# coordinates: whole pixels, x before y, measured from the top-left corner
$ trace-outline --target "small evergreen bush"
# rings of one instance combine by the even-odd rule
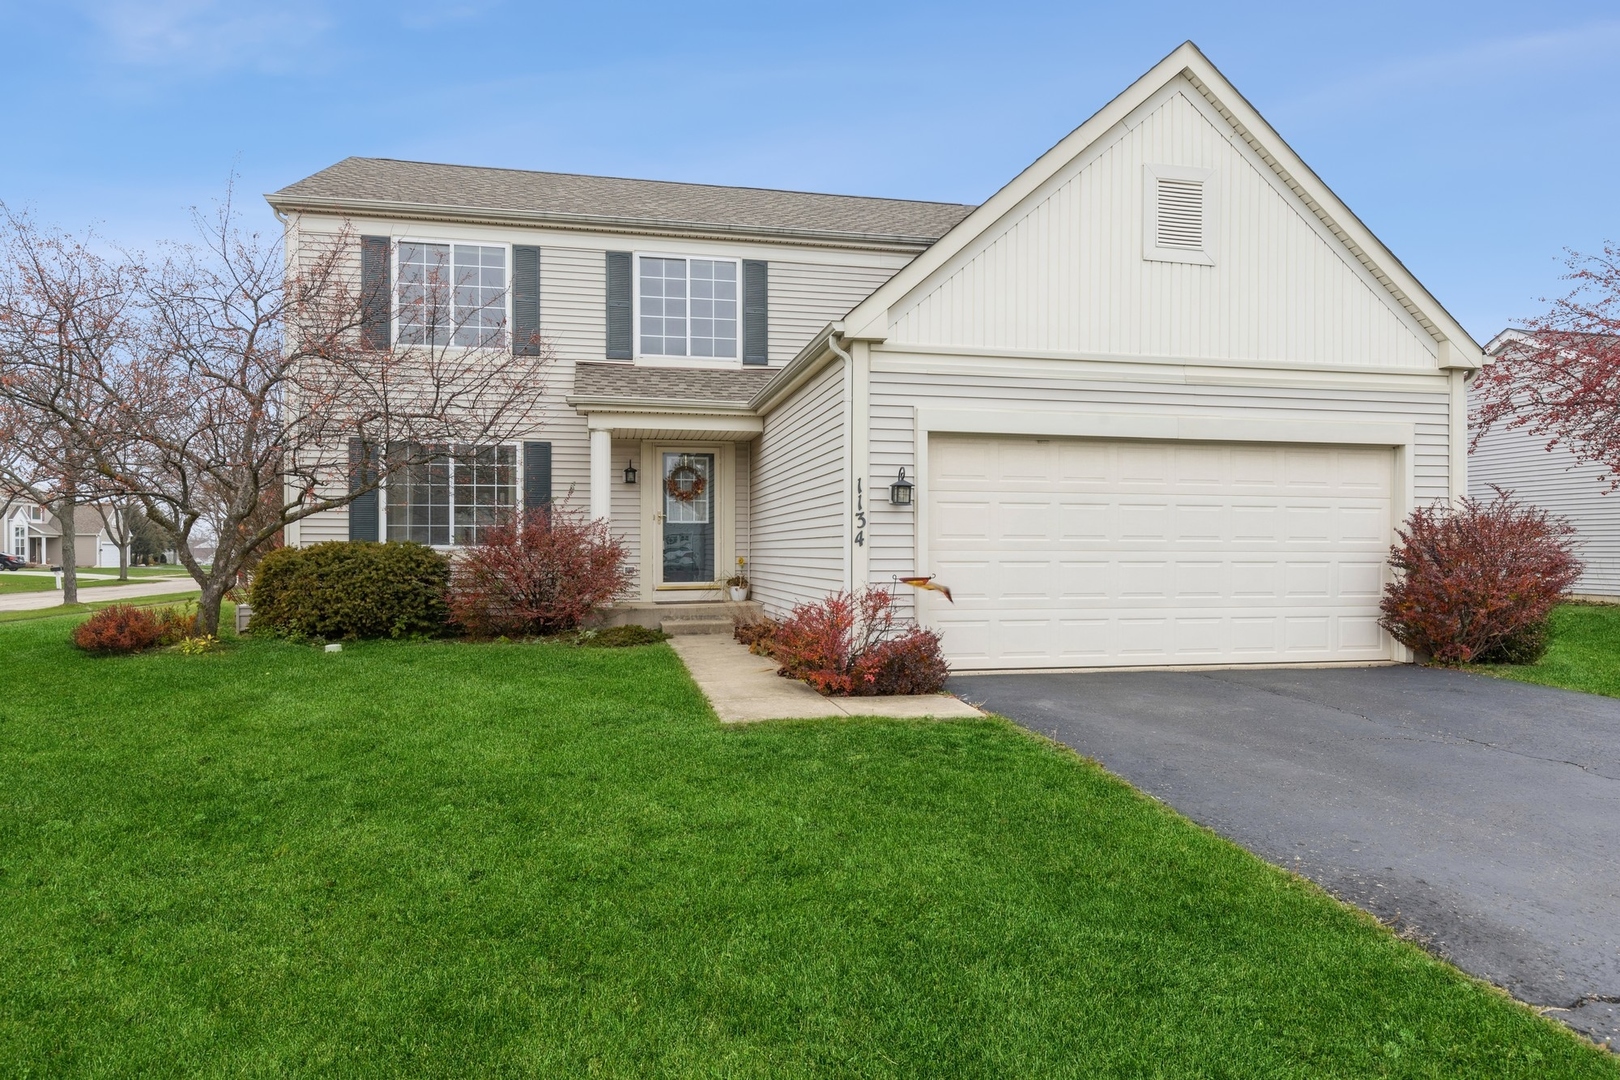
[[[446,592],[450,574],[449,559],[433,549],[419,544],[332,541],[305,548],[280,548],[267,553],[256,570],[252,584],[250,629],[297,637],[331,640],[433,636],[444,632],[448,616]]]
[[[635,624],[630,624],[591,631],[582,631],[577,644],[584,647],[601,647],[608,648],[631,647],[652,644],[666,640],[670,636],[662,631]]]
[[[1398,533],[1400,543],[1391,549],[1390,561],[1400,576],[1384,590],[1381,624],[1400,642],[1442,664],[1493,663],[1534,663],[1546,652],[1550,611],[1580,576],[1583,566],[1574,553],[1574,529],[1567,522],[1515,501],[1499,489],[1490,501],[1465,499],[1460,507],[1431,506],[1414,510]]]
[[[75,628],[72,637],[74,644],[85,651],[103,655],[128,654],[143,651],[159,644],[164,628],[158,617],[149,609],[122,604],[115,604],[96,612]]]

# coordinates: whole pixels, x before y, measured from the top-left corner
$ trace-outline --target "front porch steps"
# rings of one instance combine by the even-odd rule
[[[763,605],[756,601],[737,603],[726,601],[696,601],[690,602],[656,603],[634,602],[615,604],[601,615],[598,625],[602,627],[636,624],[659,629],[671,635],[706,634],[729,634],[738,618],[749,621],[764,617]]]

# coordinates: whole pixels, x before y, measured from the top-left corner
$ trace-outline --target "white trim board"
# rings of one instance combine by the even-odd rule
[[[1415,444],[1415,426],[1407,422],[1289,421],[1178,414],[1132,415],[1079,413],[1059,410],[918,409],[916,422],[919,437],[926,433],[945,433],[1181,441],[1359,445],[1410,447]]]

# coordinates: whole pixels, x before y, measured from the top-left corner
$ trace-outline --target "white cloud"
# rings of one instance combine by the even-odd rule
[[[1615,51],[1620,45],[1620,21],[1607,21],[1556,31],[1483,40],[1447,50],[1405,58],[1326,85],[1270,109],[1278,115],[1309,118],[1344,109],[1363,109],[1369,101],[1448,86],[1459,88],[1509,82],[1531,75],[1544,75],[1550,71],[1576,71],[1593,64],[1612,65]]]
[[[234,3],[201,0],[91,0],[82,8],[115,58],[132,67],[166,70],[176,74],[200,74],[240,68],[276,72],[297,68],[322,41],[333,22],[315,3],[299,2],[278,5]]]

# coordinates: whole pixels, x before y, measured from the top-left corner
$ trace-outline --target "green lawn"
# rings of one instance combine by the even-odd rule
[[[721,729],[667,646],[612,651],[550,645],[370,644],[336,653],[255,640],[214,655],[88,659],[64,644],[71,618],[0,624],[0,1058],[5,1076],[1242,1077],[1620,1077],[1616,1061],[1293,878],[1254,859],[1079,759],[1002,722],[796,722]]]
[[[1477,666],[1471,669],[1479,672],[1534,683],[1620,697],[1620,605],[1566,604],[1555,609],[1552,618],[1552,637],[1548,653],[1540,662],[1530,665]]]

